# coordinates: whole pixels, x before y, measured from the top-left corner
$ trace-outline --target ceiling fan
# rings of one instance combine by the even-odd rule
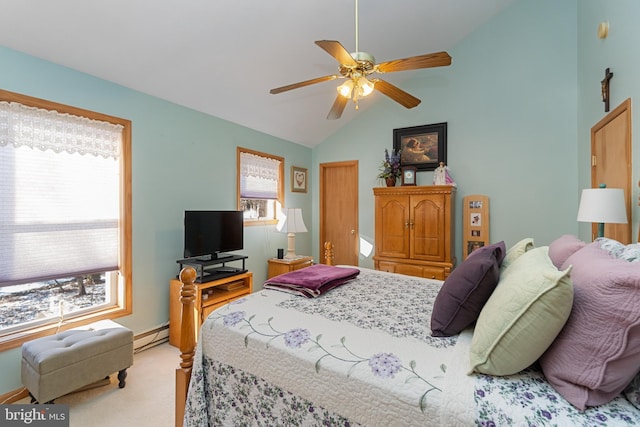
[[[386,73],[451,65],[451,57],[445,52],[438,52],[384,62],[376,65],[375,59],[371,54],[358,51],[358,0],[355,0],[355,52],[349,53],[339,41],[329,40],[321,40],[314,43],[320,47],[336,59],[340,63],[339,74],[320,77],[276,88],[269,90],[272,95],[322,82],[343,78],[348,79],[337,88],[338,94],[326,119],[340,119],[346,105],[351,98],[354,102],[355,109],[358,110],[358,100],[377,90],[407,108],[414,108],[422,101],[387,81],[377,78],[366,78],[374,73]]]

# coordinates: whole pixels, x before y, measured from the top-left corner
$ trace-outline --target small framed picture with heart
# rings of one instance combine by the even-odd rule
[[[291,168],[291,192],[302,192],[307,193],[307,169],[293,166]]]

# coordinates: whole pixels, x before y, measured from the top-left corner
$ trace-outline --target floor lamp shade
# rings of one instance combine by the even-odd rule
[[[280,232],[287,233],[288,239],[288,243],[287,254],[285,255],[285,259],[289,259],[298,257],[295,253],[295,233],[303,232],[307,232],[307,229],[304,223],[302,215],[302,210],[299,208],[287,208],[282,210],[283,216],[275,228]]]
[[[578,210],[577,221],[584,222],[599,223],[598,237],[603,237],[604,233],[604,223],[614,223],[627,224],[627,215],[623,190],[618,188],[592,188],[590,189],[583,189]]]

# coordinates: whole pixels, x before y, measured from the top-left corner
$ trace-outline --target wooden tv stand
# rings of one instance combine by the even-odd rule
[[[253,275],[250,271],[203,283],[195,283],[196,292],[195,296],[194,311],[195,338],[197,342],[200,327],[208,315],[217,308],[231,301],[250,294],[253,288]],[[181,322],[181,315],[182,305],[180,301],[180,294],[182,283],[177,279],[170,280],[169,309],[169,343],[174,346],[179,348],[180,344],[180,336],[182,327]]]

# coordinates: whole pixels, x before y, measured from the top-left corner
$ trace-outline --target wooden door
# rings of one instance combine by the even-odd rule
[[[375,251],[376,256],[399,258],[410,258],[410,197],[401,195],[376,195],[375,208],[376,227],[375,234],[376,238]]]
[[[603,182],[609,188],[620,188],[624,190],[628,224],[605,224],[605,236],[619,241],[624,244],[631,243],[632,226],[631,220],[631,100],[630,97],[612,111],[591,129],[591,188],[598,188]],[[592,230],[593,237],[597,236],[597,224],[594,222]]]
[[[444,226],[446,222],[444,194],[432,194],[430,195],[412,196],[410,205],[411,219],[410,223],[411,229],[410,237],[411,254],[411,258],[429,261],[445,261],[445,233]]]
[[[358,199],[358,160],[353,161],[337,162],[320,164],[319,178],[320,200],[319,234],[320,246],[319,253],[322,259],[324,252],[324,242],[333,242],[334,264],[358,265],[359,261]]]

